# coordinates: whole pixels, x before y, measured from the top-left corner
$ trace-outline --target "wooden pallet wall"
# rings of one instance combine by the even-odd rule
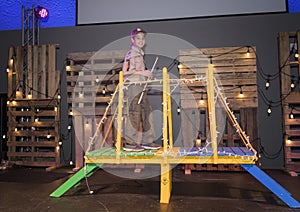
[[[295,53],[300,53],[299,44],[300,46],[300,32],[280,32],[278,42],[279,40],[279,60],[281,69],[281,73],[280,77],[281,81],[281,91],[282,107],[283,115],[282,119],[283,125],[283,131],[285,134],[283,144],[284,142],[285,154],[285,167],[287,171],[292,172],[300,172],[300,99],[299,78],[300,74],[299,59],[295,57]],[[291,82],[294,81],[295,85],[294,89],[291,88]],[[289,118],[291,113],[295,114],[294,115],[294,119]]]
[[[56,44],[48,44],[50,45],[28,46],[13,46],[9,48],[8,75],[8,100],[7,105],[8,127],[8,158],[10,163],[19,165],[49,167],[56,167],[60,165],[60,131],[59,127],[60,117],[59,97],[60,85],[60,73],[56,69]]]
[[[102,117],[111,98],[111,95],[115,90],[118,83],[118,74],[122,67],[122,62],[127,51],[119,50],[113,51],[87,52],[80,52],[68,53],[66,58],[67,64],[66,68],[67,76],[67,87],[69,112],[72,111],[72,117],[75,131],[76,167],[77,168],[83,167],[83,153],[87,148],[90,137],[94,135],[97,125]],[[112,114],[110,110],[107,118],[101,128],[99,134],[94,143],[93,149],[97,148],[106,132],[111,128],[105,145],[113,145],[116,134],[114,127],[109,125],[112,118]]]
[[[47,99],[57,97],[60,80],[60,73],[56,69],[56,52],[57,44],[48,44],[50,45],[28,46],[14,46],[10,47],[9,52],[9,57],[8,66],[9,70],[8,75],[8,95],[9,99],[15,98],[16,99],[28,99],[28,94],[31,93],[33,99]],[[27,67],[23,66],[27,63]],[[23,60],[27,58],[26,62]],[[23,72],[25,68],[26,72]]]
[[[247,47],[236,47],[208,48],[188,50],[180,50],[179,55],[179,60],[180,64],[179,69],[181,79],[192,79],[196,77],[205,77],[205,72],[211,62],[214,67],[214,73],[231,109],[232,109],[242,128],[250,138],[252,145],[258,150],[258,119],[257,115],[258,99],[256,80],[256,60],[255,47],[251,46]],[[196,145],[196,139],[200,130],[201,146],[204,146],[206,141],[206,135],[209,135],[209,125],[206,104],[207,100],[206,89],[206,84],[201,82],[197,82],[189,83],[181,86],[181,98],[180,102],[181,108],[184,112],[181,112],[183,144],[187,146]],[[222,121],[219,117],[224,116],[221,105],[216,104],[216,113],[221,113],[217,118],[218,126],[225,125],[223,134],[219,138],[219,146],[241,146],[243,145],[234,128],[228,119]],[[192,170],[224,170],[241,171],[242,169],[236,165],[185,165],[186,174]],[[239,96],[242,90],[243,97]],[[197,116],[200,120],[195,121]]]

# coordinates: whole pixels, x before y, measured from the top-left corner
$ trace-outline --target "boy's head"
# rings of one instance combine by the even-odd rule
[[[131,39],[135,38],[136,35],[140,33],[143,33],[145,36],[146,32],[142,29],[140,28],[136,28],[132,30],[130,35]]]

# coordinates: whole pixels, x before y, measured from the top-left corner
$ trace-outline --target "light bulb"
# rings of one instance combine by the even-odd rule
[[[269,105],[267,110],[268,116],[272,113],[271,106]]]
[[[295,84],[294,81],[292,81],[290,87],[291,85],[292,90],[293,89],[295,88]]]
[[[267,90],[270,86],[270,83],[269,78],[266,82],[265,86]]]
[[[291,111],[290,115],[289,113],[289,118],[292,119],[294,119],[295,118],[293,112]]]

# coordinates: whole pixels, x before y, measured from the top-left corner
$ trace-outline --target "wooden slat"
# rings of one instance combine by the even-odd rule
[[[13,64],[10,63],[10,60],[14,54],[14,48],[12,47],[9,48],[8,57],[8,62],[7,60],[8,67],[10,70],[10,72],[8,74],[8,97],[12,97],[14,95],[13,92],[14,89],[13,88],[14,83],[13,80],[13,74],[12,72],[13,68]]]
[[[32,55],[33,56],[32,63],[33,61],[32,70],[32,90],[32,98],[35,99],[39,98],[39,90],[38,86],[39,82],[39,71],[40,73],[39,66],[39,50],[38,46],[33,46],[33,50]]]
[[[22,47],[20,46],[16,47],[15,46],[16,55],[16,59],[15,57],[16,62],[15,67],[16,67],[15,72],[16,70],[16,82],[12,82],[15,84],[16,89],[19,89],[19,96],[16,96],[17,99],[22,99],[23,89],[24,88],[23,83],[23,77],[24,72],[23,68],[24,56],[24,52]]]
[[[57,153],[53,152],[8,152],[7,155],[9,157],[17,156],[22,157],[22,156],[24,157],[28,156],[33,157],[31,156],[36,157],[53,157],[57,156],[55,154]]]
[[[22,147],[26,146],[39,147],[55,147],[58,145],[54,142],[48,142],[44,141],[40,142],[25,142],[15,141],[11,141],[6,144],[9,146],[24,146]]]
[[[40,81],[38,88],[39,86],[39,91],[41,92],[40,97],[42,99],[48,98],[46,97],[47,79],[47,69],[46,65],[47,61],[47,49],[46,45],[42,45],[41,48],[40,68],[40,76],[39,83]]]
[[[28,93],[31,93],[32,95],[32,89],[31,91],[32,86],[33,68],[33,46],[29,46],[27,49],[28,61],[27,59],[28,63],[27,76],[27,80],[26,84],[27,82],[26,91],[26,95],[27,97]]]
[[[48,71],[47,69],[48,77],[48,93],[47,93],[50,98],[55,96],[55,93],[57,89],[57,84],[56,79],[57,81],[56,74],[56,69],[55,56],[56,46],[52,45],[49,45],[47,46],[48,50]]]
[[[254,64],[255,65],[241,66],[234,66],[221,67],[215,66],[214,69],[214,73],[218,73],[216,74],[223,73],[228,73],[226,72],[233,73],[243,73],[256,72],[256,65]],[[181,75],[184,74],[188,75],[191,74],[196,74],[200,73],[205,74],[205,69],[206,71],[207,66],[203,66],[205,67],[193,67],[192,69],[184,68],[180,69],[180,73]]]

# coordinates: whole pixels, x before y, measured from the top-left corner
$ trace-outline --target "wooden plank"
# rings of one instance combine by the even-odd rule
[[[55,57],[56,50],[56,46],[54,45],[47,45],[48,55],[48,60],[47,65],[48,63],[47,70],[48,77],[47,82],[48,80],[47,84],[48,90],[47,89],[48,98],[53,98],[55,95],[57,89],[55,79],[56,81],[55,73],[56,75],[56,55]]]
[[[52,128],[58,126],[59,126],[59,122],[55,121],[57,122],[40,122],[42,121],[36,122],[23,122],[9,121],[7,124],[7,126],[15,128],[16,127],[20,128],[23,127],[31,127],[29,128],[33,127],[50,128],[50,127]],[[11,129],[10,131],[12,131]]]
[[[214,69],[214,73],[218,74],[221,73],[228,73],[226,72],[233,73],[241,73],[256,72],[257,69],[256,64],[252,64],[254,65],[240,66],[231,66],[221,67],[215,66]],[[186,74],[184,75],[197,74],[201,73],[204,74],[205,72],[206,66],[202,67],[195,67],[191,69],[187,68],[182,68],[179,70],[181,75]]]
[[[46,65],[47,61],[47,47],[46,45],[42,45],[41,48],[40,66],[40,72],[39,89],[40,93],[41,91],[40,98],[42,99],[46,99],[46,95],[47,81],[47,69]]]
[[[44,162],[32,161],[12,161],[14,162],[10,162],[16,165],[23,166],[32,166],[39,167],[43,166],[47,167],[52,166],[50,167],[54,166],[58,165],[54,162],[50,162],[42,161]]]
[[[284,103],[295,104],[300,104],[300,93],[292,92],[294,93],[290,93],[284,100]]]
[[[37,113],[36,111],[12,111],[10,110],[8,111],[9,115],[16,116],[35,116],[39,117],[48,116],[56,116],[57,114],[57,112],[53,110],[43,110]]]
[[[56,142],[44,142],[46,141],[40,142],[26,142],[14,141],[10,141],[6,144],[9,146],[26,146],[41,147],[55,147],[57,146]]]
[[[28,156],[33,157],[31,156],[36,157],[55,157],[55,152],[7,152],[8,157],[9,156],[14,156],[12,157],[16,156],[23,157],[21,156],[25,157]]]
[[[23,99],[23,95],[22,97],[23,91],[23,74],[24,69],[23,71],[24,54],[23,47],[19,46],[18,46],[14,48],[16,48],[16,59],[15,57],[16,62],[15,67],[16,65],[16,80],[15,85],[16,83],[16,89],[19,91],[18,96],[16,92],[16,99]]]
[[[49,134],[52,136],[50,137],[55,137],[59,135],[59,132],[55,132],[54,130],[44,130],[34,131],[30,131],[22,130],[24,131],[18,130],[20,131],[12,131],[8,132],[9,137],[10,136],[14,136],[25,137],[32,136],[45,137]]]
[[[286,158],[289,159],[300,159],[300,153],[286,152]]]
[[[34,99],[38,99],[39,97],[39,86],[38,88],[39,80],[40,80],[39,77],[39,50],[38,46],[34,45],[32,49],[32,63],[33,61],[32,68],[32,98]]]
[[[33,68],[33,56],[34,58],[33,51],[33,46],[28,46],[27,51],[28,58],[27,59],[28,68],[26,72],[28,74],[26,75],[25,75],[27,79],[26,92],[26,98],[28,98],[28,94],[31,93],[32,95],[32,84]]]
[[[14,96],[13,89],[14,91],[13,86],[15,83],[13,81],[13,64],[11,64],[10,59],[13,57],[14,53],[14,47],[10,47],[9,50],[8,54],[8,58],[7,65],[8,63],[7,69],[8,67],[10,71],[8,73],[8,83],[7,81],[8,87],[8,94],[7,94],[9,98],[7,99],[9,99]]]
[[[279,35],[279,50],[280,48],[279,55],[279,63],[281,68],[281,72],[286,74],[281,74],[281,94],[284,95],[289,93],[290,91],[290,80],[291,82],[290,75],[291,75],[290,71],[290,67],[285,65],[285,63],[289,63],[290,46],[289,39],[289,33],[287,32],[280,32]]]

